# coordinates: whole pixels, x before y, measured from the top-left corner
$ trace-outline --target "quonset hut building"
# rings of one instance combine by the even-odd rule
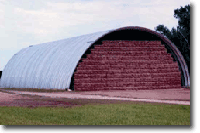
[[[56,89],[64,89],[69,88],[73,90],[83,91],[90,90],[115,90],[124,89],[158,89],[181,88],[181,86],[187,87],[190,86],[190,77],[187,66],[183,57],[180,52],[173,43],[161,34],[151,30],[141,27],[124,27],[118,29],[79,36],[57,41],[30,46],[21,50],[10,59],[3,71],[0,83],[0,88],[33,88]]]

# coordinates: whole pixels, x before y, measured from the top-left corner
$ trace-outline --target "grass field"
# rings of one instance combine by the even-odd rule
[[[89,105],[85,105],[65,108],[63,107],[38,107],[34,108],[22,107],[10,107],[4,106],[0,107],[0,124],[3,125],[190,125],[190,106],[180,105],[154,105],[149,103],[139,104],[130,104],[124,103],[122,104],[111,104]]]

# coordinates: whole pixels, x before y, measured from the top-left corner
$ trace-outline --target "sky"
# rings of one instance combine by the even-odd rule
[[[152,30],[159,24],[163,24],[170,29],[178,25],[178,20],[173,17],[174,13],[174,9],[180,8],[181,6],[183,7],[188,4],[190,4],[190,0],[41,0],[0,0],[0,71],[2,71],[7,63],[12,57],[16,53],[23,48],[34,45],[42,43],[49,42],[90,33],[115,29],[126,26],[138,26],[145,27]]]

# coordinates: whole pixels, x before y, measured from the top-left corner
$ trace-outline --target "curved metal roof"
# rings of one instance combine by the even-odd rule
[[[1,80],[0,87],[5,88],[51,88],[62,89],[69,88],[71,80],[71,78],[79,60],[81,59],[81,57],[90,46],[96,41],[102,37],[110,33],[115,31],[131,29],[132,30],[138,29],[142,31],[144,30],[152,33],[158,35],[161,39],[166,41],[169,46],[174,50],[175,48],[176,53],[181,60],[183,60],[183,66],[185,73],[184,77],[188,76],[187,71],[188,73],[187,66],[182,56],[176,47],[168,40],[162,35],[148,29],[140,27],[125,27],[114,30],[98,32],[90,34],[74,37],[52,42],[36,45],[32,45],[27,48],[24,48],[21,50],[11,58],[5,67],[3,71]],[[188,79],[184,79],[187,81],[187,85],[189,84]]]

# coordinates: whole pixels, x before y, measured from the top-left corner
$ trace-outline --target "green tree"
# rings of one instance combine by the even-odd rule
[[[175,44],[182,54],[185,59],[186,62],[189,70],[190,72],[190,5],[186,5],[185,7],[180,7],[182,8],[176,9],[174,11],[174,16],[177,20],[178,18],[178,26],[175,28],[174,26],[170,31],[166,26],[162,25],[159,25],[156,27],[155,28],[156,31],[164,35]]]
[[[178,28],[177,26],[178,31],[182,34],[183,37],[185,37],[185,39],[189,46],[190,44],[189,45],[190,39],[190,5],[186,5],[184,8],[182,7],[179,9],[174,10],[174,17],[178,19]]]

